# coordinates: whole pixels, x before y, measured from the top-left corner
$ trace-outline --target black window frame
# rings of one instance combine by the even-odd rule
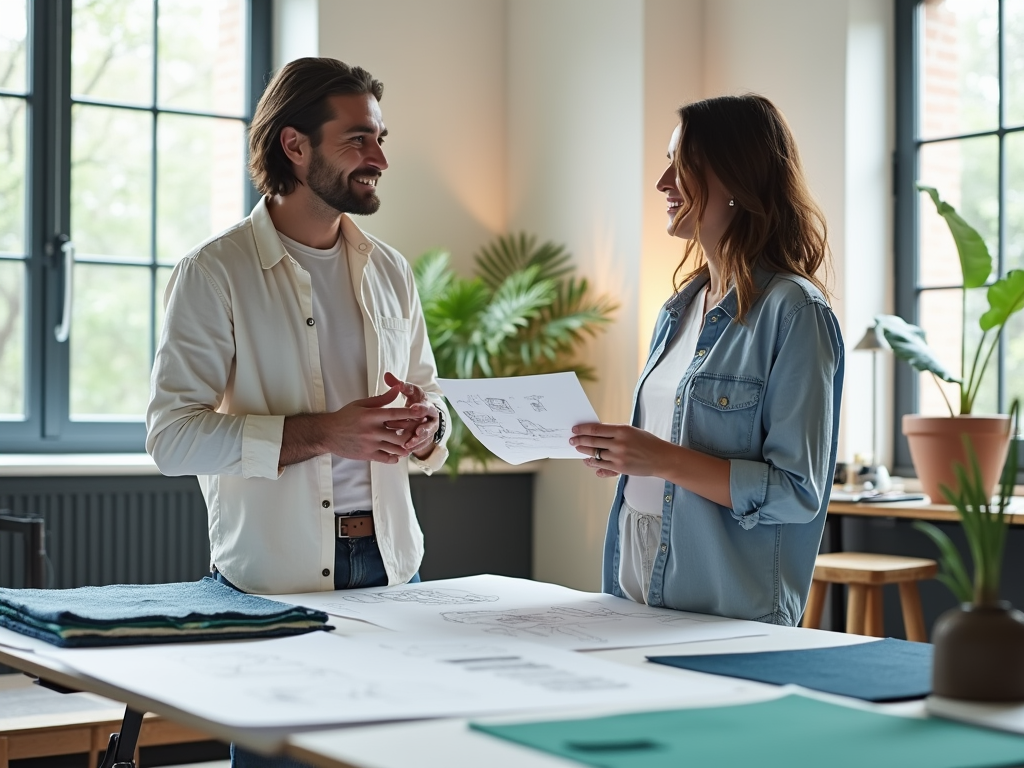
[[[918,323],[919,272],[918,267],[920,194],[916,188],[920,169],[918,152],[922,145],[944,141],[989,136],[998,136],[999,150],[998,198],[999,203],[998,248],[993,256],[998,277],[1005,274],[1007,181],[1005,145],[1005,135],[1024,131],[1024,127],[1007,130],[1003,97],[1007,94],[1004,29],[1004,0],[999,0],[998,75],[1000,86],[999,124],[995,129],[922,139],[920,135],[919,87],[923,51],[921,22],[924,0],[895,0],[895,98],[894,211],[895,311],[901,317],[914,324]],[[902,415],[918,413],[918,373],[905,363],[897,360],[895,367],[893,443],[894,447],[894,474],[914,476],[908,444],[901,430]],[[1001,338],[996,363],[997,401],[1002,412],[1006,411],[1005,338]],[[1022,451],[1018,471],[1024,470],[1024,453]]]
[[[71,142],[71,42],[72,0],[28,0],[28,16],[26,221],[25,364],[25,419],[0,422],[0,453],[74,453],[143,452],[146,426],[142,421],[74,421],[69,416],[70,343],[58,343],[53,335],[63,308],[64,277],[61,244],[70,229],[69,197]],[[272,70],[272,0],[248,0],[245,123],[247,127]],[[249,182],[244,200],[250,209],[259,200],[259,193]],[[149,267],[155,282],[157,265]]]

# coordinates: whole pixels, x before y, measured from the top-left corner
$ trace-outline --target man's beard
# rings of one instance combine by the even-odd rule
[[[351,179],[355,176],[379,176],[378,172],[368,169],[364,174],[358,170],[349,174],[349,182],[345,183],[326,161],[318,150],[314,150],[307,175],[306,182],[310,190],[327,205],[340,213],[347,213],[359,215],[371,215],[379,209],[381,203],[374,190],[367,196],[358,195],[350,189]]]

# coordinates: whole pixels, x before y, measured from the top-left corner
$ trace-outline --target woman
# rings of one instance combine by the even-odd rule
[[[649,356],[634,398],[632,425],[587,424],[576,427],[571,442],[600,477],[620,476],[606,538],[603,590],[651,605],[794,626],[803,612],[823,527],[835,461],[844,360],[840,330],[816,275],[829,256],[824,218],[808,192],[793,137],[781,113],[765,97],[748,95],[709,99],[683,107],[669,147],[669,164],[657,186],[667,197],[668,233],[688,241],[675,279],[688,263],[691,267],[659,314]]]

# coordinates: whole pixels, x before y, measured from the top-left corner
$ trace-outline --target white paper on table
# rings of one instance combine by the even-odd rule
[[[991,703],[957,700],[931,695],[925,701],[925,708],[928,714],[994,729],[1024,734],[1024,705],[1018,702],[1002,703]]]
[[[46,653],[81,673],[219,723],[242,728],[280,728],[334,725],[462,715],[467,716],[552,708],[683,701],[715,694],[743,682],[671,676],[583,655],[503,638],[483,640],[402,636],[390,633],[353,639],[316,632],[300,636],[248,642],[190,643],[94,649],[56,649]]]
[[[405,632],[426,632],[462,637],[493,638],[510,637],[571,650],[589,650],[648,646],[767,635],[760,623],[695,614],[644,605],[610,595],[577,591],[548,583],[491,575],[481,575],[396,586],[303,594],[266,596],[273,600],[306,606],[339,616],[359,619],[388,629]]]
[[[486,448],[505,461],[513,465],[544,458],[582,459],[586,457],[569,444],[573,426],[584,423],[596,423],[599,419],[581,386],[575,372],[486,379],[437,379],[446,398],[470,430]]]

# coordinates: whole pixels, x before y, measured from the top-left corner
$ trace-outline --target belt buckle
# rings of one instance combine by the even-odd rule
[[[336,515],[336,537],[339,539],[347,539],[360,538],[373,535],[372,526],[372,513],[366,512],[358,512],[345,515]],[[360,535],[350,535],[347,531],[350,523],[360,520],[365,520],[368,519],[371,521],[371,532]]]

